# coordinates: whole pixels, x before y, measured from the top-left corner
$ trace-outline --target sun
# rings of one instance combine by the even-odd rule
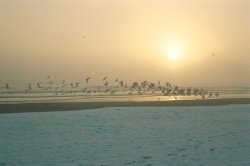
[[[171,66],[172,65],[176,67],[177,66],[182,66],[186,64],[188,59],[187,60],[187,55],[188,49],[187,45],[184,39],[182,40],[176,40],[178,39],[174,40],[163,42],[160,44],[161,58],[165,59],[165,63],[166,63]]]
[[[167,48],[165,53],[167,58],[171,60],[178,60],[180,58],[181,54],[181,50],[177,47],[171,47]]]

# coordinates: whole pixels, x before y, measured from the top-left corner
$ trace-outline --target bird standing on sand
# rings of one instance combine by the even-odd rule
[[[219,96],[219,92],[216,92],[215,96],[218,97]]]
[[[50,80],[49,83],[51,86],[53,84],[53,80]]]
[[[30,82],[27,87],[30,91],[32,88],[32,84]]]
[[[27,87],[27,89],[25,89],[25,93],[26,93],[32,90],[32,84],[30,82]]]
[[[124,81],[120,81],[119,83],[121,87],[122,86],[123,88],[124,84]]]
[[[5,88],[8,89],[10,89],[9,84],[7,82]]]

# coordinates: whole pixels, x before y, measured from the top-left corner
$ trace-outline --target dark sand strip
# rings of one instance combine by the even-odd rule
[[[39,112],[60,111],[69,111],[76,110],[93,109],[107,107],[128,107],[149,106],[168,106],[170,107],[175,106],[179,106],[183,107],[188,106],[217,106],[221,105],[238,104],[250,104],[250,98],[229,98],[227,99],[217,99],[195,100],[186,100],[164,101],[140,101],[122,102],[124,101],[118,102],[62,102],[32,103],[15,103],[17,104],[9,103],[5,103],[7,104],[0,103],[0,113],[12,113],[33,112]]]

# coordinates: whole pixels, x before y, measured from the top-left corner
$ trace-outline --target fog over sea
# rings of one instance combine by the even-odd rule
[[[0,166],[250,166],[250,7],[250,0],[105,0],[0,0],[0,144]]]

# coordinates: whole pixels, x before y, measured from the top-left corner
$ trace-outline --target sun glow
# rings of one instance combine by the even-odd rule
[[[162,63],[164,65],[168,68],[179,69],[184,67],[189,64],[190,64],[190,50],[187,48],[190,48],[190,46],[188,42],[187,42],[185,38],[180,38],[176,39],[170,39],[167,41],[161,43],[160,46],[161,51]]]
[[[175,47],[169,47],[171,48],[167,48],[165,54],[168,59],[172,60],[176,60],[180,59],[181,55],[181,50],[179,48]]]
[[[174,48],[170,49],[167,51],[167,56],[171,59],[175,60],[179,58],[180,54],[179,50],[178,50]]]

